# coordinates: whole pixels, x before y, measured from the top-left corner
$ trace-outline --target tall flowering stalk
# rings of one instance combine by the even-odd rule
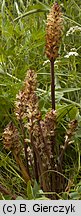
[[[52,105],[52,109],[56,110],[55,109],[55,84],[54,67],[54,62],[58,56],[58,52],[61,39],[62,27],[62,15],[60,7],[58,4],[59,3],[55,3],[52,7],[50,12],[47,17],[46,35],[46,54],[50,61],[51,69],[51,89]]]
[[[59,3],[54,3],[54,5],[52,7],[50,12],[47,17],[46,34],[46,54],[50,61],[51,75],[51,93],[52,105],[52,109],[55,110],[55,80],[54,67],[54,63],[56,59],[58,56],[58,52],[61,39],[62,27],[62,15],[60,7],[58,4]],[[54,166],[55,161],[54,160],[55,148],[56,147],[55,144],[56,142],[55,135],[51,137],[52,152],[53,156],[51,163],[52,163],[52,169],[55,169],[55,164]],[[55,190],[56,183],[54,182],[57,181],[57,177],[55,181],[54,179],[54,175],[52,175],[51,178],[51,190]]]
[[[16,97],[15,108],[15,112],[16,116],[20,123],[24,140],[25,160],[26,158],[27,165],[27,169],[29,173],[28,158],[28,151],[29,143],[26,142],[25,135],[25,130],[27,129],[30,134],[29,136],[30,142],[33,148],[33,135],[32,136],[33,128],[33,124],[36,120],[36,116],[40,115],[38,108],[38,102],[37,97],[35,93],[36,89],[36,82],[37,84],[36,78],[36,74],[34,70],[28,70],[25,78],[23,88]],[[38,175],[37,166],[36,157],[34,149],[33,149],[34,165],[35,174],[35,178],[38,179]]]

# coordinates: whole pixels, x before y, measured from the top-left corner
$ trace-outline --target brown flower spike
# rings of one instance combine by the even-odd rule
[[[47,57],[51,60],[55,60],[58,56],[58,51],[61,37],[62,27],[62,15],[60,7],[58,4],[59,3],[54,3],[54,4],[51,9],[50,13],[48,15],[47,20],[46,35],[46,51]]]
[[[14,122],[10,122],[6,127],[4,130],[3,137],[3,142],[5,146],[5,149],[11,150],[16,152],[14,153],[17,154],[20,152],[21,148],[19,138],[19,134],[17,129],[13,123]]]
[[[24,120],[22,119],[26,118],[30,119],[31,117],[34,118],[37,113],[38,115],[37,111],[38,109],[37,98],[35,93],[36,87],[36,72],[35,74],[34,70],[28,70],[27,73],[24,83],[23,89],[20,92],[19,90],[19,94],[16,97],[17,101],[16,99],[15,105],[16,109],[15,107],[15,113],[17,117],[18,120]]]
[[[30,176],[29,176],[25,167],[20,156],[21,147],[20,144],[19,135],[18,131],[16,127],[13,123],[14,122],[10,122],[6,127],[3,134],[3,141],[5,148],[5,149],[10,150],[11,150],[14,157],[21,170],[22,175],[25,181],[28,182],[30,178]]]

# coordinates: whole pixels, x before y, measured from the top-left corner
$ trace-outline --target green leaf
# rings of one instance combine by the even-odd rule
[[[63,92],[60,91],[56,91],[55,94],[57,103],[60,103],[58,102],[62,99],[63,95]]]
[[[25,199],[21,196],[17,196],[16,200],[23,200]]]
[[[60,108],[59,107],[57,111],[58,115],[58,121],[61,121],[62,117],[63,119],[65,115],[66,117],[66,113],[67,115],[70,111],[71,109],[72,111],[73,106],[71,105],[61,105]]]
[[[70,198],[74,200],[78,200],[80,197],[78,192],[73,192],[69,194]]]
[[[68,200],[68,193],[66,192],[65,191],[62,195],[63,200]]]
[[[81,186],[79,186],[78,189],[78,193],[81,193]]]
[[[34,197],[39,197],[39,195],[38,195],[40,187],[39,186],[36,180],[35,179],[33,190]]]
[[[62,88],[64,89],[61,88],[59,92],[67,93],[76,91],[80,91],[81,89],[81,88]],[[58,90],[57,89],[57,91],[58,91]]]
[[[29,200],[35,199],[34,198],[33,189],[31,185],[31,181],[28,181],[27,186],[27,195]]]
[[[33,14],[36,13],[48,11],[46,9],[42,9],[38,8],[40,9],[34,9],[23,14],[19,16],[13,20],[14,22],[20,19]]]
[[[50,200],[50,199],[44,196],[43,196],[39,198],[37,198],[37,200]],[[35,200],[36,200],[36,199],[35,199]]]
[[[69,114],[70,120],[75,119],[77,115],[78,111],[78,108],[74,106],[70,111]]]
[[[63,97],[61,99],[63,102],[71,104],[76,106],[80,108],[81,108],[81,104],[78,103],[73,101]]]

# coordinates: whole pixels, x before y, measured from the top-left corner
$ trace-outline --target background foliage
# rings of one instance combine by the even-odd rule
[[[7,153],[4,148],[2,142],[2,132],[6,125],[10,120],[14,120],[14,116],[13,112],[14,106],[14,102],[19,89],[21,89],[22,85],[26,72],[29,68],[34,69],[37,73],[38,80],[38,84],[37,93],[39,97],[39,103],[43,116],[51,106],[50,93],[50,67],[49,62],[45,54],[45,34],[46,18],[51,6],[54,1],[44,0],[40,1],[26,0],[12,0],[14,1],[6,0],[1,0],[0,31],[1,32],[0,47],[1,47],[0,51],[0,183],[19,197],[19,196],[24,198],[33,199],[40,197],[42,192],[36,182],[33,190],[30,183],[29,184],[27,190],[23,178],[20,176],[19,169],[17,166],[10,153],[11,152]],[[71,154],[69,148],[65,155],[66,159],[66,165],[65,176],[69,177],[69,173],[73,172],[72,173],[73,177],[73,183],[71,188],[69,192],[65,192],[60,195],[62,199],[81,199],[81,165],[80,161],[81,157],[81,145],[80,147],[81,139],[81,54],[81,5],[79,0],[58,0],[58,2],[62,8],[64,20],[64,27],[61,46],[59,52],[59,56],[55,63],[56,85],[56,106],[58,113],[59,130],[61,135],[58,135],[58,139],[61,144],[63,141],[63,134],[66,129],[66,123],[74,119],[78,119],[78,128],[74,138],[74,143],[71,147]],[[10,199],[10,196],[5,196],[5,199]],[[1,192],[0,198],[3,199],[3,195]],[[74,159],[72,156],[74,153]]]

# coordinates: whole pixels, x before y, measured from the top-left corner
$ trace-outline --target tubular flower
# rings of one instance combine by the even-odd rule
[[[13,123],[11,121],[6,127],[4,130],[3,137],[3,142],[5,146],[5,150],[6,149],[13,151],[17,154],[20,152],[21,148],[19,138],[19,134],[17,129]]]
[[[23,120],[25,118],[29,120],[29,123],[27,123],[27,127],[31,125],[31,118],[33,122],[35,117],[36,119],[36,114],[37,116],[39,115],[38,106],[38,99],[35,92],[36,90],[36,83],[37,83],[36,79],[36,75],[34,71],[35,70],[29,70],[28,72],[27,70],[27,74],[24,82],[23,90],[19,92],[19,93],[16,97],[17,101],[16,99],[15,105],[16,109],[15,107],[15,112],[18,120]]]
[[[67,134],[66,132],[65,139],[65,144],[64,148],[68,145],[66,144],[70,144],[71,143],[71,139],[74,134],[78,124],[77,120],[72,120],[68,125]]]
[[[54,135],[55,137],[57,122],[57,115],[56,110],[54,110],[56,111],[52,110],[48,112],[47,112],[45,117],[44,122],[42,125],[43,134],[44,138],[46,141],[47,145],[47,149],[50,160],[53,156],[52,148],[51,143],[51,139]]]
[[[47,57],[51,60],[55,60],[58,56],[58,51],[61,38],[62,28],[62,15],[60,7],[58,4],[59,3],[55,3],[52,7],[50,13],[48,15],[47,20],[46,35],[46,53]]]

